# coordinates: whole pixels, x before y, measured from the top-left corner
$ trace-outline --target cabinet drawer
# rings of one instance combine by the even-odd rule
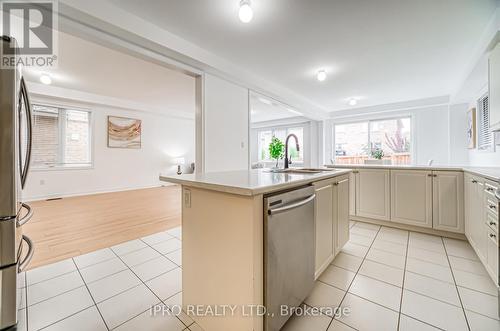
[[[486,212],[486,222],[489,228],[495,232],[496,233],[498,233],[498,216],[495,215],[489,212]]]
[[[491,196],[493,199],[495,196],[494,194],[498,187],[499,186],[495,183],[490,181],[486,181],[485,183],[484,190],[486,194],[486,196]]]
[[[486,209],[488,213],[490,213],[494,215],[498,215],[498,207],[497,202],[495,198],[491,198],[488,196],[486,196],[485,199],[485,209]]]

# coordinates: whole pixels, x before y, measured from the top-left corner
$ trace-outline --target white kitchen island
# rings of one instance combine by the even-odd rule
[[[264,305],[264,197],[270,193],[284,191],[308,185],[321,183],[322,192],[334,192],[335,185],[339,186],[336,180],[341,178],[346,181],[344,187],[346,218],[342,223],[347,228],[348,221],[347,216],[348,176],[350,169],[335,169],[335,170],[306,174],[272,173],[265,170],[257,170],[183,175],[177,176],[160,175],[160,181],[182,184],[182,225],[183,247],[182,251],[183,271],[183,309],[206,331],[236,330],[240,331],[263,330],[263,317],[252,310],[252,306]],[[330,198],[321,206],[315,205],[315,214],[321,209],[321,215],[327,215],[329,210],[331,222],[334,212],[334,201]],[[325,255],[327,264],[334,258],[333,241],[325,247],[333,252]],[[334,231],[334,227],[330,226],[330,231]],[[324,249],[322,242],[319,249]]]

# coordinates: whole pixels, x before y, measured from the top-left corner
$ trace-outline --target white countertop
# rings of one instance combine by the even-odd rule
[[[438,165],[434,166],[418,165],[390,165],[368,164],[359,164],[355,165],[351,164],[332,164],[328,165],[324,165],[328,168],[342,168],[357,169],[361,168],[374,169],[384,169],[407,170],[425,170],[448,171],[462,171],[470,173],[484,177],[490,180],[500,182],[500,167],[483,167],[461,166],[456,166]]]
[[[238,171],[220,172],[197,174],[169,175],[160,175],[160,181],[175,183],[187,186],[202,188],[234,194],[251,196],[261,194],[265,194],[299,186],[349,173],[350,169],[342,169],[309,174],[287,173],[273,173],[266,169]]]

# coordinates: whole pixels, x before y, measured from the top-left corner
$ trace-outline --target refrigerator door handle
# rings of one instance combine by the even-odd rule
[[[34,251],[34,245],[31,239],[28,237],[24,235],[23,234],[22,238],[28,245],[28,252],[25,258],[19,263],[19,267],[18,272],[20,273],[24,271],[31,261],[33,257]]]
[[[32,142],[33,138],[32,135],[33,131],[32,114],[31,104],[29,98],[28,92],[25,81],[23,76],[20,84],[19,107],[19,114],[21,113],[21,109],[23,101],[26,108],[26,116],[28,132],[27,133],[27,148],[25,158],[24,166],[21,172],[21,180],[22,188],[24,188],[28,173],[28,171],[31,159],[32,149]]]
[[[32,207],[25,203],[22,203],[21,206],[27,210],[27,214],[23,217],[17,220],[16,227],[20,227],[27,223],[32,217],[33,215],[33,211]]]

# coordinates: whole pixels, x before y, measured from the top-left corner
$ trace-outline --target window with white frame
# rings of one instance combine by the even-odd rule
[[[411,164],[411,117],[400,117],[396,118],[372,120],[341,124],[334,125],[334,155],[336,163],[353,164],[362,164],[367,159],[372,158],[372,153],[376,150],[383,150],[384,159],[390,159],[393,164]]]
[[[477,102],[477,106],[478,110],[477,115],[478,120],[477,121],[478,128],[477,132],[478,138],[478,149],[483,150],[489,150],[493,148],[493,142],[494,138],[493,134],[490,129],[490,121],[489,102],[489,98],[486,92]]]
[[[32,159],[31,163],[33,168],[73,167],[88,167],[92,165],[91,139],[91,111],[71,109],[72,108],[50,106],[38,104],[33,104],[33,140]]]
[[[296,150],[295,142],[292,137],[292,139],[290,142],[288,151],[290,156],[291,156],[292,162],[300,164],[304,162],[304,127],[291,127],[285,128],[278,127],[274,128],[269,128],[263,129],[258,132],[258,162],[275,162],[276,160],[271,159],[269,153],[269,145],[271,142],[273,136],[279,139],[284,143],[286,138],[289,134],[294,134],[297,136],[299,145],[299,151]]]

